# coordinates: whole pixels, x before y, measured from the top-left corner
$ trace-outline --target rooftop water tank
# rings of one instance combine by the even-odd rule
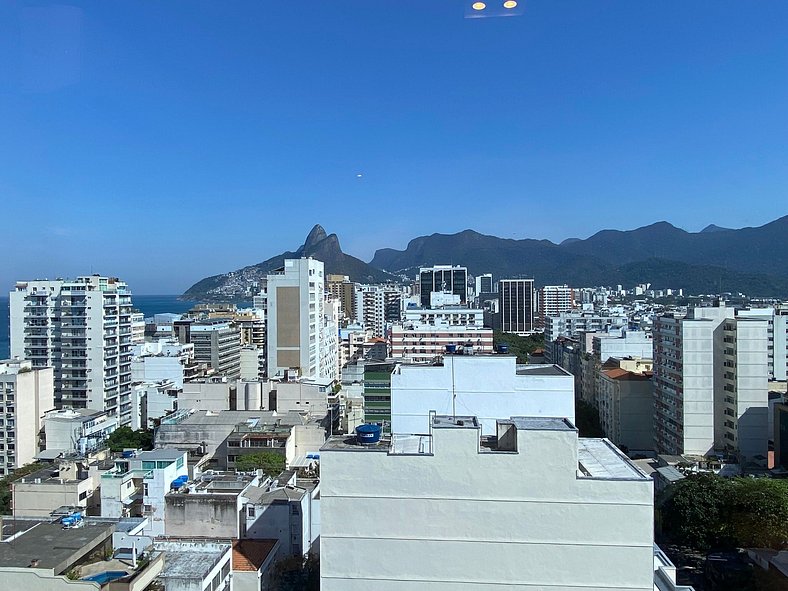
[[[509,348],[508,344],[503,343],[505,344],[498,344],[496,347],[497,352],[500,354],[506,354],[509,352]]]
[[[456,348],[457,348],[455,344],[448,344],[445,346],[445,350],[446,354],[453,354],[456,352]]]
[[[378,443],[381,435],[381,426],[374,424],[365,424],[356,427],[356,433],[357,441],[363,445],[368,445]]]

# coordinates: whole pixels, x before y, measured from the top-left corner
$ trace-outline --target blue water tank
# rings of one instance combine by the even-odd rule
[[[381,435],[381,426],[374,424],[366,424],[356,427],[356,435],[358,442],[365,445],[379,442]]]
[[[176,479],[171,482],[171,488],[174,489],[178,489],[182,487],[185,483],[186,482]]]
[[[509,348],[508,344],[498,344],[496,348],[498,353],[502,354],[506,354],[509,352]]]
[[[455,354],[457,348],[455,344],[447,344],[445,347],[445,352],[448,354]]]
[[[187,482],[189,478],[188,475],[181,475],[174,480],[179,481],[184,483]]]
[[[122,457],[125,458],[130,458],[134,457],[134,451],[132,450],[126,450],[122,452]]]

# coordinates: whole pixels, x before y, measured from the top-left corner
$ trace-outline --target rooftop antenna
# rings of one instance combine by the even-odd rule
[[[452,417],[453,421],[456,421],[456,390],[455,386],[454,365],[454,353],[451,356],[451,366],[452,388]]]

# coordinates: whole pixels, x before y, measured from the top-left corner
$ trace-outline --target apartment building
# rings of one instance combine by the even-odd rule
[[[182,388],[185,381],[198,377],[201,373],[200,366],[195,359],[194,344],[190,343],[182,344],[177,339],[169,338],[161,338],[157,340],[137,345],[133,348],[131,365],[132,379],[135,383],[142,382],[153,383],[167,380],[173,382],[176,387]]]
[[[396,286],[378,285],[358,285],[355,292],[355,311],[354,322],[361,325],[366,329],[371,330],[373,337],[384,337],[387,333],[387,326],[391,323],[400,321],[402,304],[402,292]]]
[[[80,277],[75,280],[41,280],[17,282],[10,296],[10,331],[12,356],[31,360],[33,368],[53,367],[54,373],[55,407],[60,408],[87,408],[106,411],[117,418],[122,426],[131,423],[132,298],[126,284],[116,278],[93,275]]]
[[[494,433],[496,419],[502,415],[533,416],[567,418],[574,422],[574,377],[560,367],[549,365],[517,365],[515,356],[506,355],[458,355],[445,355],[440,364],[422,365],[398,364],[391,374],[391,429],[393,433],[427,433],[430,427],[430,415],[463,413],[476,415],[485,436]]]
[[[499,294],[501,321],[501,331],[519,334],[527,334],[534,331],[534,279],[500,279],[499,284]]]
[[[626,360],[613,358],[598,371],[596,406],[598,410],[600,424],[605,434],[616,446],[625,448],[631,451],[652,451],[654,446],[654,395],[652,382],[651,359],[644,363],[640,360]]]
[[[194,322],[190,327],[190,343],[194,345],[194,357],[196,362],[208,364],[217,374],[233,378],[240,376],[240,361],[241,339],[240,331],[229,322],[224,320],[217,319]]]
[[[578,589],[644,591],[676,589],[672,565],[653,543],[653,482],[607,440],[578,438],[577,430],[567,419],[522,417],[496,421],[493,436],[485,436],[476,416],[433,416],[426,434],[395,434],[377,444],[363,446],[345,436],[330,438],[321,450],[321,590],[355,591],[377,587],[389,591],[412,589],[471,590],[504,589]]]
[[[494,293],[494,288],[493,275],[489,273],[475,276],[475,294],[478,298],[478,295],[484,293]]]
[[[357,317],[356,307],[357,307],[356,293],[358,284],[350,281],[348,276],[328,274],[326,280],[326,287],[328,292],[332,298],[340,302],[340,311],[344,326],[349,322],[353,322]]]
[[[670,314],[657,318],[654,329],[655,430],[655,441],[658,451],[669,454],[709,455],[716,452],[734,455],[742,465],[765,466],[767,454],[768,384],[767,320],[735,316],[734,309],[719,305],[714,307],[690,309],[686,317]]]
[[[469,352],[489,354],[493,352],[493,330],[480,325],[433,325],[414,322],[392,325],[389,339],[392,358],[402,359],[415,363],[427,363],[444,354],[447,347],[462,347]]]
[[[323,262],[310,258],[284,260],[284,267],[268,275],[260,303],[266,311],[266,325],[267,369],[269,377],[283,376],[286,369],[297,369],[304,377],[338,377],[337,306],[326,306],[324,267]]]
[[[41,367],[34,369],[31,361],[16,358],[0,361],[0,477],[13,473],[15,469],[32,462],[39,450],[39,434],[41,430],[44,413],[54,408],[54,372],[52,367]]]
[[[45,449],[49,452],[61,452],[65,455],[74,454],[80,457],[84,457],[104,447],[107,438],[118,426],[118,418],[113,415],[108,415],[105,411],[88,409],[62,409],[48,412],[44,416]]]
[[[571,311],[574,306],[574,290],[566,285],[555,285],[551,286],[544,286],[539,291],[539,314],[542,319],[552,316],[556,316],[562,313]]]
[[[771,380],[780,381],[788,381],[788,304],[784,304],[773,307],[759,308],[737,311],[737,317],[763,319],[767,321],[768,359],[769,376]]]

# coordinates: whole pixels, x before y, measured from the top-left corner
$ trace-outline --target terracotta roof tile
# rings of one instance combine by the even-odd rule
[[[269,539],[257,540],[246,539],[242,540],[233,540],[232,567],[233,571],[258,571],[265,562],[277,543],[277,540]]]

